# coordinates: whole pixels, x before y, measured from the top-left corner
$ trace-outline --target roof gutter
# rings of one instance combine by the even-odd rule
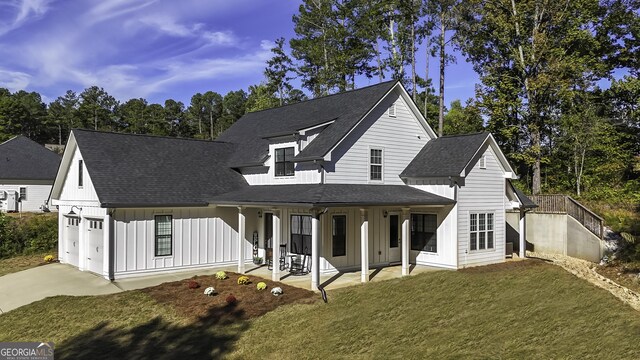
[[[179,207],[208,207],[210,204],[207,202],[200,202],[178,203],[164,203],[160,204],[156,203],[114,203],[104,202],[99,204],[101,208],[156,208]]]

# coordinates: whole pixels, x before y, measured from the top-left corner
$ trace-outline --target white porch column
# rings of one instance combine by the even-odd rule
[[[519,228],[519,258],[524,259],[526,255],[526,229],[525,216],[526,214],[524,209],[520,209]]]
[[[311,264],[311,290],[316,291],[318,288],[320,278],[320,274],[319,267],[321,237],[320,232],[320,214],[316,212],[312,214],[312,246],[311,253],[312,251]]]
[[[238,268],[238,273],[243,274],[245,273],[245,246],[246,238],[245,219],[245,215],[243,211],[243,207],[238,207]]]
[[[108,208],[106,214],[103,219],[103,274],[104,278],[110,280],[112,275],[110,270],[111,264],[111,257],[112,249],[110,240],[111,234],[111,215],[109,214],[109,210]]]
[[[280,213],[278,209],[272,209],[272,233],[273,231],[272,240],[272,281],[280,281],[280,265],[279,261],[280,253],[281,231],[280,226]]]
[[[401,249],[402,267],[402,275],[404,276],[409,275],[409,270],[410,266],[409,261],[409,251],[410,247],[409,240],[409,232],[410,208],[402,208],[402,245]]]
[[[361,219],[361,282],[369,282],[369,269],[368,232],[368,224],[367,209],[360,209]]]

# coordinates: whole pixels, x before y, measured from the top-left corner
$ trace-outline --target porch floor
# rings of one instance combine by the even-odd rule
[[[345,272],[337,272],[325,274],[320,274],[320,284],[325,290],[329,290],[362,284],[360,270],[353,270]],[[387,280],[395,278],[399,278],[402,276],[401,265],[394,265],[382,267],[372,267],[369,271],[369,281],[374,282]],[[293,286],[306,289],[311,289],[311,274],[301,275],[292,275],[286,269],[280,272],[282,283]],[[253,265],[249,266],[247,263],[246,275],[251,276],[258,276],[267,279],[271,279],[272,271],[268,269],[266,265],[258,266]],[[447,269],[418,265],[411,265],[410,270],[410,275],[414,275],[420,273],[445,270]]]

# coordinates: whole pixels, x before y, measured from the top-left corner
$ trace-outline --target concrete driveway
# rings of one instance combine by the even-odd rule
[[[116,293],[123,291],[111,282],[89,272],[83,272],[69,265],[55,263],[37,267],[18,272],[5,275],[0,277],[0,313],[6,312],[16,308],[50,296],[63,295],[96,295]]]

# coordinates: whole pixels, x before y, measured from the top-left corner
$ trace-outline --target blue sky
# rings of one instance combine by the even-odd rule
[[[290,0],[59,0],[1,0],[0,5],[0,86],[15,91],[19,90],[36,91],[43,95],[43,100],[49,103],[69,89],[79,92],[92,85],[101,86],[120,101],[142,97],[153,103],[162,103],[169,97],[187,104],[194,93],[212,90],[223,94],[231,90],[244,89],[263,80],[263,70],[274,40],[280,36],[290,39],[293,35],[292,17],[301,2]],[[447,67],[446,102],[472,97],[477,77],[469,65],[460,56],[457,63]],[[422,76],[425,66],[424,49],[420,50],[418,68]],[[437,59],[430,59],[431,77],[437,78]],[[378,82],[376,78],[371,80],[359,79],[357,86],[364,86]]]

